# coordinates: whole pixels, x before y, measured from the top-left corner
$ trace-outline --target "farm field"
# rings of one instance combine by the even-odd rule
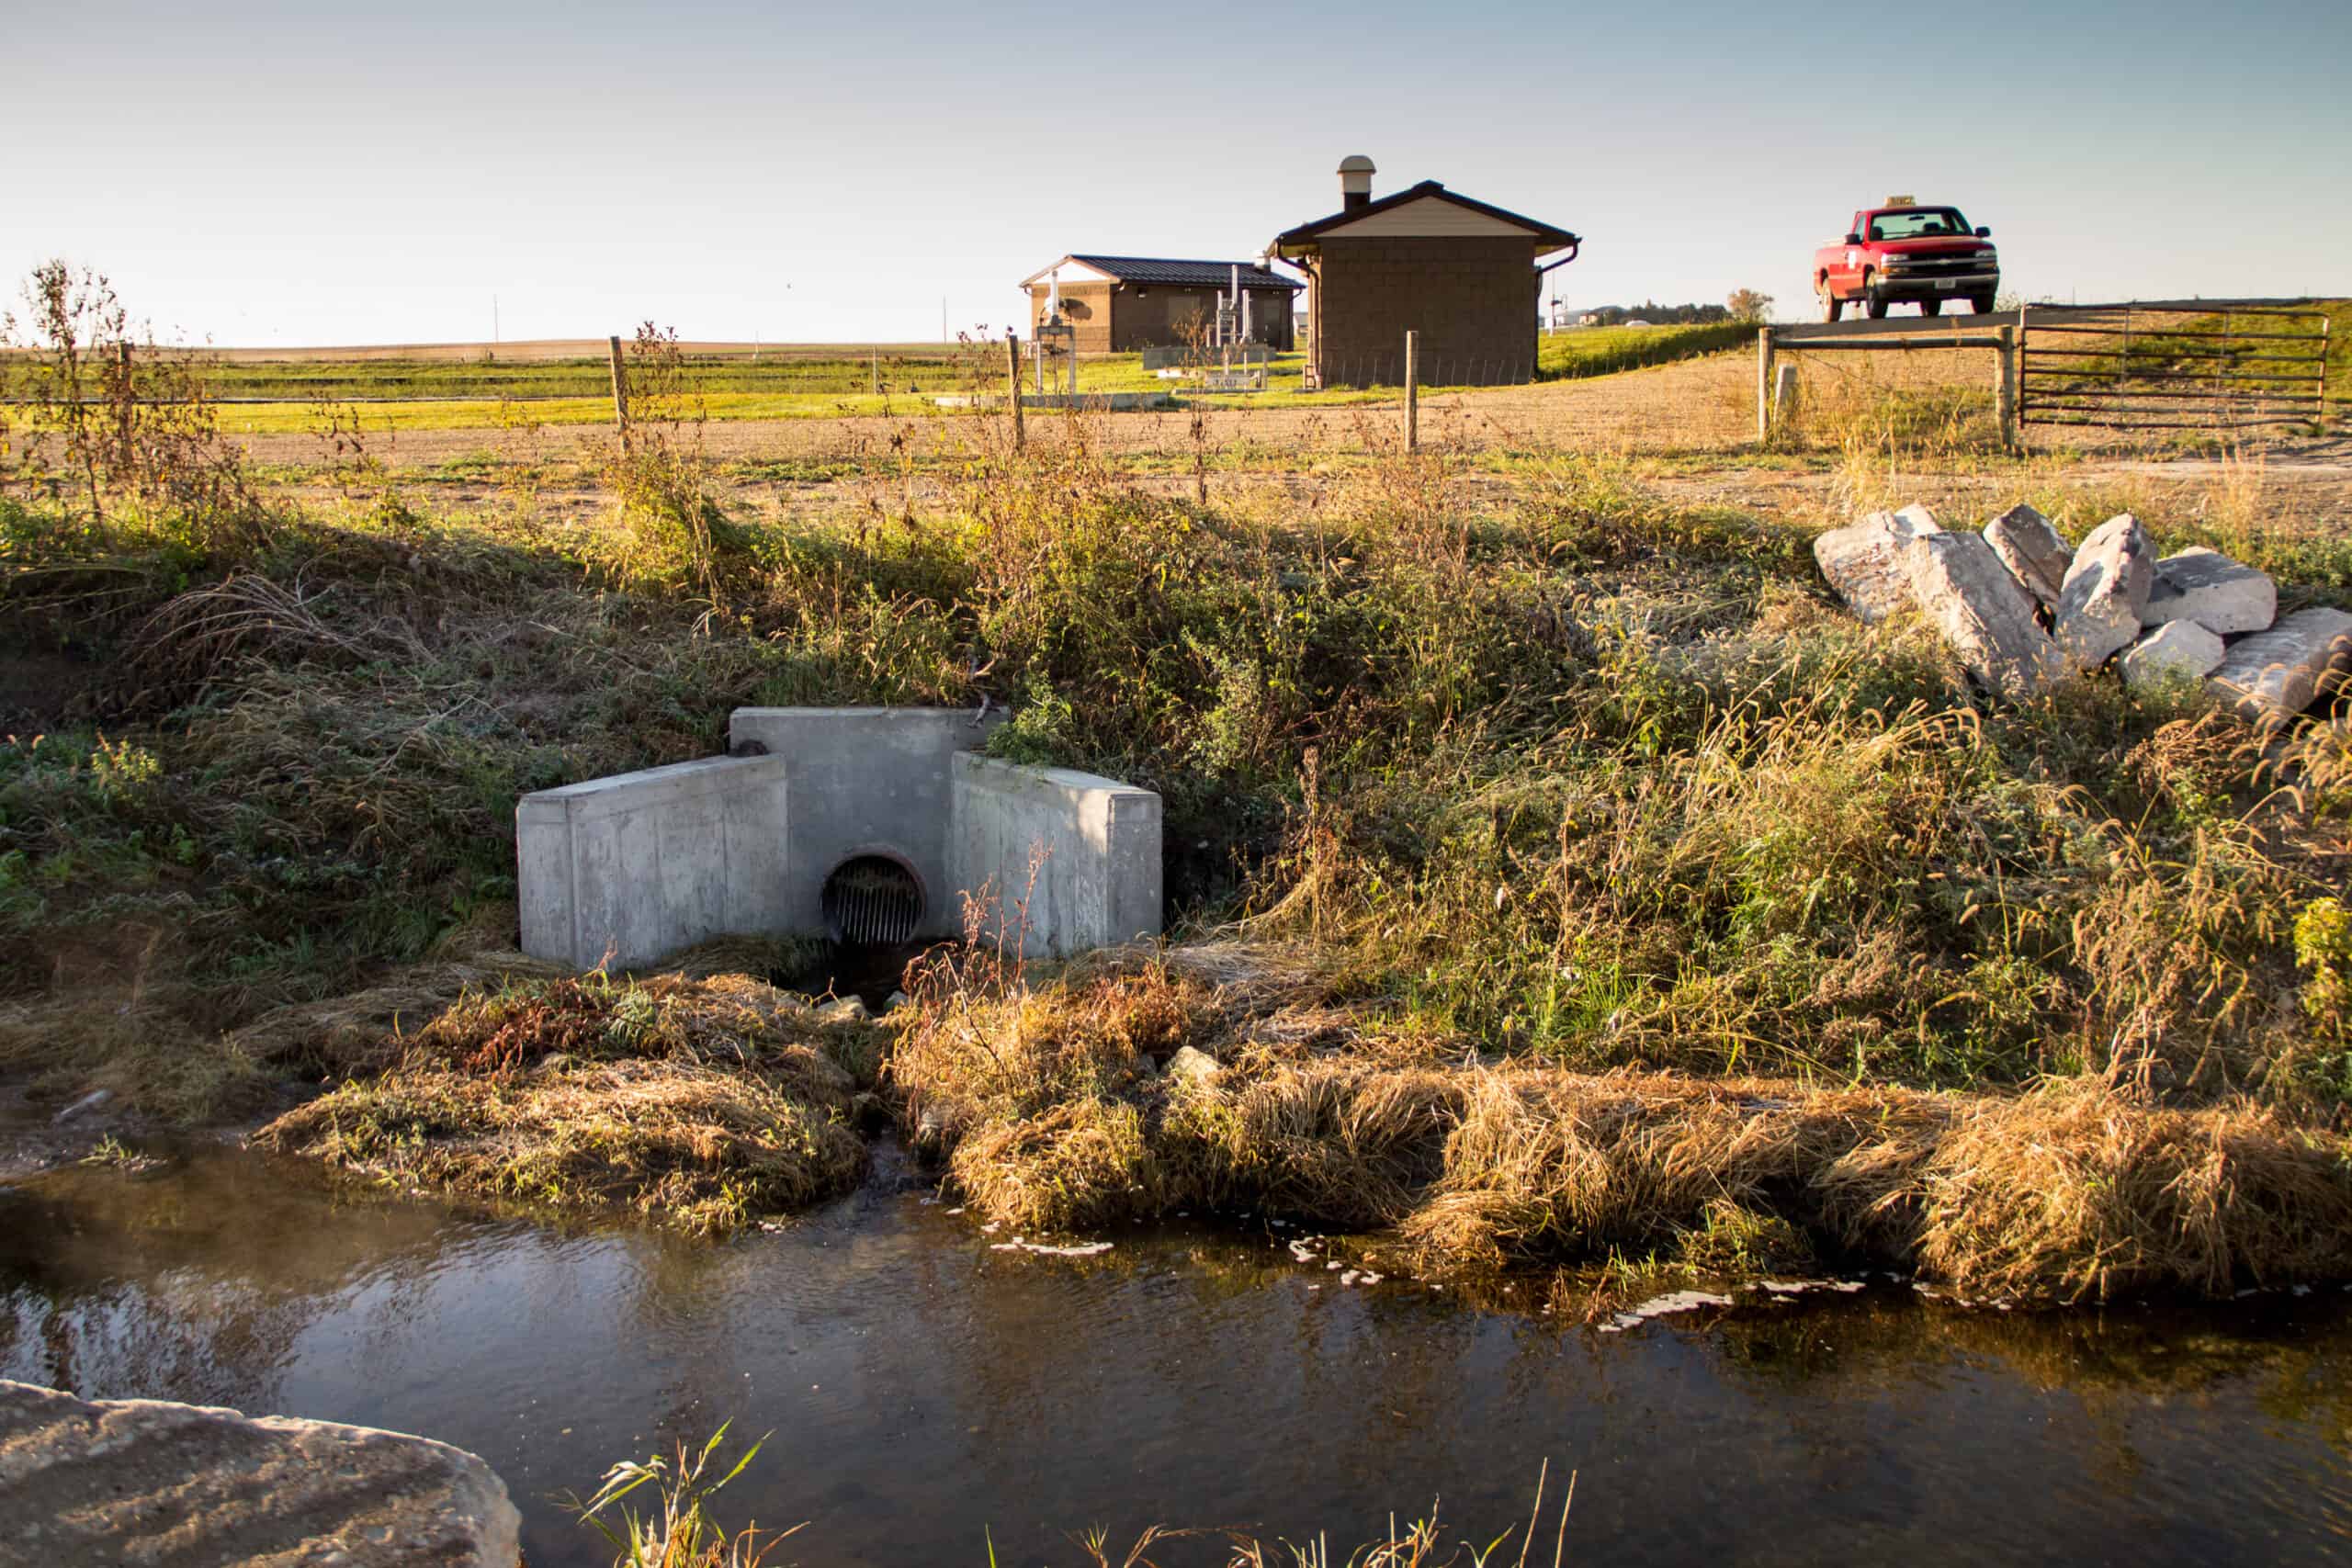
[[[1917,1342],[1926,1302],[1976,1325],[2011,1308],[2148,1303],[2225,1314],[2237,1292],[2352,1280],[2351,758],[2340,708],[2267,742],[2183,688],[2135,693],[2101,672],[2030,703],[1991,698],[1917,615],[1863,625],[1823,582],[1811,542],[1860,513],[1920,502],[1960,528],[2030,502],[2072,539],[2128,510],[2165,552],[2203,545],[2272,573],[2284,608],[2352,606],[2352,451],[2339,434],[2253,444],[2132,435],[2000,450],[1983,357],[1926,351],[1807,361],[1781,435],[1756,446],[1754,353],[1732,347],[1622,368],[1643,344],[1592,335],[1585,369],[1526,387],[1426,390],[1413,451],[1393,392],[1129,413],[964,412],[848,409],[832,394],[640,383],[626,448],[603,398],[341,400],[367,378],[340,367],[275,430],[237,430],[238,404],[142,402],[116,424],[12,433],[0,545],[0,1095],[17,1114],[0,1171],[38,1172],[62,1235],[150,1269],[151,1209],[202,1209],[267,1157],[278,1224],[373,1247],[469,1257],[561,1307],[563,1353],[629,1361],[630,1292],[602,1331],[588,1275],[624,1257],[672,1314],[775,1298],[763,1258],[841,1291],[808,1309],[830,1323],[869,1299],[935,1304],[942,1259],[984,1312],[966,1357],[1028,1389],[1041,1322],[1057,1345],[1177,1289],[1230,1293],[1283,1344],[1314,1339],[1344,1296],[1387,1362],[1466,1311],[1559,1346],[1632,1329],[1655,1303],[1699,1303],[1746,1334],[1784,1306],[1767,1280],[1864,1292]],[[739,705],[1003,709],[991,752],[1141,784],[1163,802],[1167,940],[1059,964],[991,962],[984,938],[862,978],[824,942],[736,938],[588,977],[519,952],[514,802],[530,791],[717,754]],[[406,1352],[447,1406],[392,1410],[523,1467],[505,1399],[538,1396],[423,1343]],[[378,1233],[277,1171],[462,1218]],[[798,1332],[767,1335],[743,1377],[855,1385],[854,1366],[810,1371]],[[277,1266],[216,1236],[195,1245],[243,1291],[273,1292]],[[566,1481],[635,1430],[567,1414]],[[155,1175],[137,1162],[191,1129],[246,1142]],[[857,1486],[817,1458],[758,1486],[763,1517],[808,1485]],[[876,1442],[856,1403],[808,1416],[804,1443]],[[1439,1370],[1483,1410],[1521,1401],[1469,1357]],[[157,1342],[208,1341],[160,1290],[140,1299]],[[69,1326],[19,1354],[44,1371],[77,1345],[69,1298],[33,1292]],[[562,1561],[575,1521],[533,1504],[533,1560]],[[459,376],[414,355],[363,365],[410,389]],[[496,1340],[502,1362],[549,1353],[522,1333]],[[887,1331],[931,1343],[921,1303]]]

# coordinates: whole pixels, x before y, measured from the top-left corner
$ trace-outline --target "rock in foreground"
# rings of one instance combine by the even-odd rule
[[[2202,677],[2220,666],[2227,655],[2222,637],[2193,621],[2182,620],[2165,623],[2138,640],[2119,660],[2120,672],[2126,685],[2135,690],[2151,690],[2172,681]]]
[[[1921,611],[1941,632],[1970,672],[1986,686],[2012,699],[2031,696],[2065,679],[2070,671],[2064,656],[2034,620],[2031,600],[1980,535],[1940,531],[1914,539],[1905,553],[1912,593]]]
[[[169,1562],[178,1568],[243,1564],[389,1568],[392,1564],[459,1568],[514,1568],[519,1557],[519,1518],[503,1484],[481,1459],[442,1442],[362,1427],[281,1417],[251,1418],[232,1410],[146,1400],[90,1402],[34,1385],[0,1381],[0,1508],[8,1519],[8,1551],[48,1568]]]
[[[2263,631],[2271,625],[2277,610],[2277,590],[2273,580],[2267,574],[2205,547],[2192,547],[2157,561],[2154,582],[2142,619],[2150,626],[2187,620],[2222,636]]]
[[[2102,525],[2085,539],[2064,578],[2053,624],[2057,640],[2080,669],[2090,671],[2135,640],[2141,632],[2143,614],[2154,584],[2154,558],[2146,534],[2134,517],[2123,513]]]
[[[1904,550],[1916,538],[1942,532],[1924,509],[1913,506],[1900,513],[1876,513],[1849,526],[1823,533],[1813,542],[1816,561],[1830,585],[1864,623],[1875,624],[1913,604]]]
[[[2282,726],[2310,706],[2315,699],[2342,690],[2352,669],[2352,613],[2315,606],[2281,617],[2269,630],[2245,637],[2234,644],[2210,679],[2213,687],[2245,719],[2268,728]]]
[[[2041,604],[2054,610],[2059,603],[2064,581],[2072,562],[2073,551],[2052,523],[2032,505],[2019,503],[1988,524],[1984,530],[1984,538],[2006,567]]]

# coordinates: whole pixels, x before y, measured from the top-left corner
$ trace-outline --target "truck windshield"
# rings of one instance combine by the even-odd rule
[[[1867,236],[1871,241],[1892,241],[1923,237],[1970,235],[1973,231],[1958,209],[1944,208],[1920,208],[1880,212],[1870,216]]]

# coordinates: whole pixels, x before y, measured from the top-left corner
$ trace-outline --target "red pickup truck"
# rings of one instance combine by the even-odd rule
[[[1917,205],[1907,197],[1891,197],[1883,207],[1857,211],[1842,242],[1818,249],[1814,261],[1815,284],[1824,321],[1838,321],[1847,302],[1860,302],[1871,319],[1883,319],[1894,302],[1917,302],[1924,315],[1938,315],[1947,299],[1967,299],[1973,311],[1985,314],[1994,309],[1999,280],[1996,250],[1987,243],[1990,228],[1971,228],[1957,208]]]

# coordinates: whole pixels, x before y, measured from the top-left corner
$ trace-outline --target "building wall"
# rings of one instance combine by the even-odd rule
[[[1150,346],[1179,346],[1186,344],[1186,319],[1196,314],[1200,318],[1199,333],[1204,336],[1214,321],[1222,291],[1214,288],[1178,288],[1158,285],[1146,288],[1130,286],[1113,295],[1113,346],[1123,353]],[[1292,346],[1292,297],[1288,291],[1250,290],[1252,339],[1283,351]]]
[[[1108,283],[1065,284],[1060,292],[1064,318],[1076,328],[1076,346],[1080,355],[1110,352],[1113,348],[1114,286]],[[1031,286],[1031,336],[1047,316],[1051,290],[1046,284]]]
[[[1119,287],[1105,283],[1065,284],[1060,291],[1065,317],[1077,328],[1079,353],[1133,352],[1147,346],[1177,346],[1186,342],[1182,324],[1196,311],[1205,323],[1213,322],[1220,291],[1215,288]],[[1252,291],[1251,317],[1253,338],[1284,351],[1293,346],[1292,296],[1286,291]],[[1046,319],[1050,291],[1045,285],[1031,286],[1031,333]]]
[[[1324,236],[1310,315],[1311,351],[1326,385],[1395,384],[1402,379],[1404,333],[1419,332],[1422,381],[1439,384],[1478,384],[1532,380],[1535,357],[1540,283],[1530,240],[1513,236]]]

